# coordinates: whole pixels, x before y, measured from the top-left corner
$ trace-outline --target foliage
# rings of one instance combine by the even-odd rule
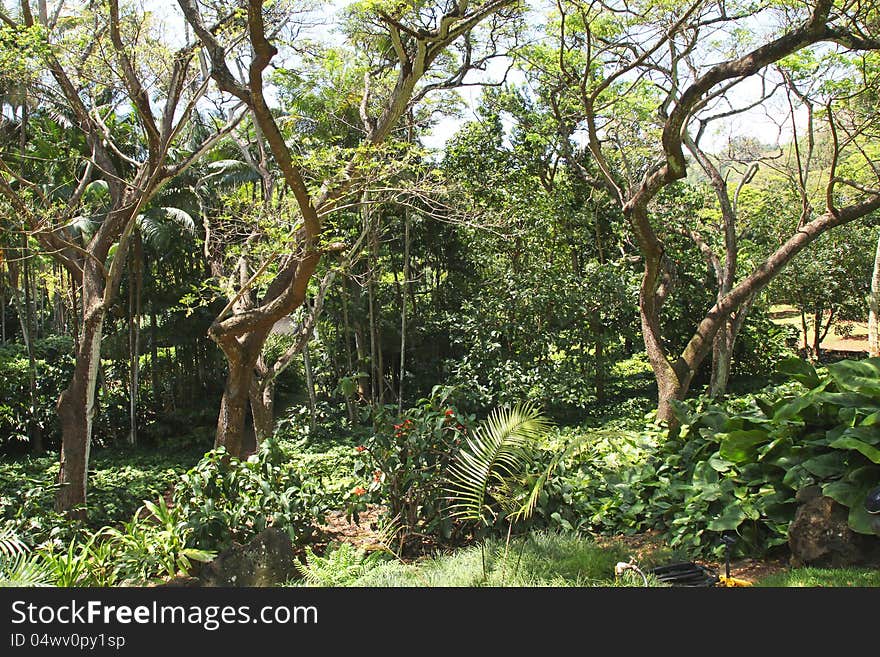
[[[437,386],[431,397],[420,399],[415,406],[399,416],[393,414],[394,407],[381,409],[375,416],[376,432],[362,444],[356,447],[355,452],[359,457],[355,464],[355,472],[362,482],[349,493],[349,513],[355,517],[372,500],[387,505],[387,517],[400,519],[403,534],[401,540],[405,543],[416,535],[453,541],[457,529],[452,518],[446,511],[445,479],[447,470],[455,458],[474,418],[460,413],[449,400],[454,390]]]
[[[862,506],[866,492],[880,480],[880,435],[875,428],[880,412],[880,359],[832,363],[821,377],[808,363],[790,358],[779,367],[793,382],[767,391],[763,395],[717,404],[704,399],[678,406],[682,426],[671,433],[661,427],[647,431],[630,444],[635,448],[630,457],[616,464],[586,459],[568,475],[581,492],[574,500],[585,515],[581,527],[604,531],[640,531],[655,528],[665,532],[671,546],[702,554],[722,552],[719,538],[724,531],[740,534],[739,549],[757,555],[786,542],[788,526],[794,515],[796,492],[807,485],[819,485],[824,493],[849,509],[849,526],[856,532],[873,534],[870,518]]]
[[[28,545],[18,535],[10,525],[5,525],[0,528],[0,587],[19,587],[48,585],[52,583],[51,574],[36,556],[32,554]]]
[[[319,556],[308,546],[305,551],[304,563],[298,563],[297,567],[303,579],[303,583],[310,586],[346,586],[362,577],[370,570],[387,560],[387,554],[380,551],[367,552],[348,543],[334,543],[327,547],[323,555]]]
[[[321,482],[310,476],[305,469],[291,465],[273,440],[266,440],[260,447],[259,451],[244,460],[229,456],[222,447],[209,451],[198,464],[181,477],[174,491],[174,503],[180,510],[182,520],[192,533],[186,545],[204,550],[218,550],[227,547],[233,542],[244,543],[266,528],[272,526],[287,532],[295,543],[303,543],[313,534],[315,521],[321,521],[328,507],[328,496],[322,489]]]
[[[60,438],[60,428],[55,411],[59,391],[64,387],[73,370],[72,343],[66,336],[53,336],[44,340],[36,340],[34,346],[36,358],[36,400],[32,409],[29,388],[29,376],[30,366],[25,345],[10,343],[0,345],[0,448],[11,442],[28,442],[30,427],[42,431],[45,445],[57,445]]]
[[[467,440],[449,469],[449,483],[450,509],[452,517],[467,521],[474,521],[484,526],[492,526],[502,517],[512,524],[515,520],[530,516],[546,476],[541,475],[523,501],[519,494],[531,472],[534,461],[534,449],[549,427],[549,423],[536,407],[527,404],[495,409]]]

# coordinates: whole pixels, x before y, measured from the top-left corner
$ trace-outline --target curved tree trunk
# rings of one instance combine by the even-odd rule
[[[225,447],[230,456],[239,458],[242,454],[246,417],[259,349],[254,353],[254,345],[261,347],[266,337],[248,333],[241,342],[235,339],[218,342],[226,357],[228,371],[219,413],[214,447]]]

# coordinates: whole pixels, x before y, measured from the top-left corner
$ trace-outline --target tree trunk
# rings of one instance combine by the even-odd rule
[[[729,319],[722,324],[713,340],[712,349],[712,367],[710,379],[709,396],[715,399],[721,398],[725,395],[730,373],[734,342],[736,338],[732,323]]]
[[[403,284],[401,298],[401,331],[400,354],[399,382],[398,395],[398,406],[402,413],[404,404],[405,372],[406,374],[405,364],[407,321],[407,298],[409,285],[410,271],[410,226],[411,222],[409,209],[405,209],[404,242]]]
[[[137,442],[137,412],[139,388],[140,325],[143,272],[143,251],[139,231],[134,232],[129,287],[129,354],[130,366],[129,370],[130,406],[129,410],[130,418],[130,429],[128,441],[131,446],[135,446]]]
[[[150,378],[154,405],[158,408],[160,401],[159,377],[158,348],[158,336],[157,315],[154,307],[150,314]]]
[[[77,348],[75,369],[69,385],[60,395],[57,408],[62,430],[62,443],[58,481],[60,486],[56,496],[56,511],[67,512],[72,518],[86,518],[87,477],[92,427],[95,410],[96,385],[99,365],[104,312],[98,301],[91,299],[84,289],[83,304],[87,310],[82,323],[82,330]]]
[[[229,455],[235,457],[241,457],[244,437],[245,420],[250,388],[255,362],[250,362],[241,354],[231,354],[224,349],[227,356],[228,371],[225,388],[222,396],[214,448],[225,447]]]
[[[256,447],[259,448],[260,444],[271,437],[274,432],[274,403],[275,379],[259,383],[255,376],[251,385],[250,398],[250,404],[254,425]]]
[[[314,380],[309,350],[307,343],[302,348],[307,391],[309,397],[310,419],[310,428],[313,433],[316,429],[317,420],[316,415],[316,400]]]
[[[880,233],[878,233],[871,283],[869,302],[868,331],[869,347],[869,355],[872,357],[880,356],[880,328],[878,328],[878,315],[880,315]]]
[[[813,354],[813,358],[818,362],[821,357],[822,322],[823,314],[824,314],[823,310],[819,310],[814,313],[813,321],[814,329],[813,344],[812,348]]]
[[[37,368],[34,347],[34,342],[36,330],[36,323],[34,315],[32,288],[31,283],[33,278],[31,270],[32,264],[29,257],[29,250],[25,243],[23,264],[25,297],[25,313],[23,329],[26,325],[27,331],[23,331],[29,360],[29,381],[30,415],[28,426],[29,439],[32,452],[36,455],[41,455],[44,451],[42,429],[35,420],[37,396],[36,389]]]

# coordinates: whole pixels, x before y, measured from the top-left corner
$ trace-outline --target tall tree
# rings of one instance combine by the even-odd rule
[[[0,191],[17,212],[29,231],[70,273],[81,288],[81,324],[76,346],[76,365],[72,379],[57,401],[62,428],[61,464],[56,505],[59,510],[85,516],[88,465],[104,319],[117,294],[137,216],[165,183],[189,167],[240,119],[241,114],[231,114],[227,124],[214,131],[193,150],[172,155],[209,86],[209,78],[202,78],[200,68],[193,65],[196,49],[189,45],[171,54],[142,21],[120,11],[118,0],[94,3],[75,18],[75,30],[68,21],[62,30],[56,22],[60,9],[34,17],[28,1],[23,0],[17,20],[1,11],[0,20],[12,30],[36,32],[44,46],[38,55],[49,73],[34,86],[33,94],[44,89],[43,102],[71,116],[82,143],[82,165],[70,173],[66,196],[59,199],[45,193],[40,185],[18,174],[12,166],[2,165]],[[72,220],[79,215],[86,190],[98,182],[106,189],[107,200],[92,234],[82,239],[71,231]],[[126,118],[133,123],[135,133],[123,130]]]
[[[674,402],[686,396],[697,369],[712,349],[716,336],[792,259],[823,232],[863,217],[880,207],[880,192],[850,185],[835,174],[836,163],[864,137],[864,130],[835,140],[822,197],[824,210],[808,213],[777,247],[746,275],[741,277],[709,307],[682,349],[674,353],[664,335],[661,321],[664,304],[674,291],[674,265],[664,242],[662,228],[652,217],[652,204],[660,192],[687,176],[689,163],[684,152],[701,118],[726,113],[729,118],[753,106],[731,98],[731,92],[745,81],[767,75],[768,67],[794,56],[811,57],[818,61],[826,54],[853,83],[844,95],[827,89],[829,107],[871,87],[870,70],[859,66],[862,55],[880,50],[876,5],[832,0],[813,0],[793,6],[764,2],[759,6],[698,0],[683,6],[659,0],[623,4],[573,1],[559,3],[558,42],[555,58],[557,89],[568,94],[564,117],[570,126],[582,127],[602,185],[610,191],[626,217],[641,256],[643,269],[639,303],[644,344],[659,387],[658,418],[675,423]],[[783,27],[761,29],[759,38],[732,43],[709,35],[744,34],[746,25],[754,25],[756,14]],[[826,116],[830,133],[840,126],[831,110]],[[756,104],[769,107],[761,96]]]
[[[279,50],[270,40],[263,0],[248,0],[246,38],[250,50],[244,80],[234,77],[229,44],[225,45],[206,27],[201,8],[195,0],[177,0],[202,45],[211,65],[211,75],[220,88],[246,104],[281,173],[288,192],[293,195],[302,222],[284,247],[253,273],[247,271],[237,296],[218,316],[208,332],[226,356],[228,373],[217,426],[216,444],[235,456],[241,452],[247,404],[257,362],[273,325],[304,303],[309,283],[323,253],[339,248],[328,243],[324,220],[349,195],[358,193],[360,176],[381,156],[381,146],[410,107],[434,90],[447,89],[461,84],[467,72],[497,54],[495,40],[486,38],[483,53],[476,29],[482,22],[499,23],[515,13],[515,0],[488,0],[474,5],[468,2],[408,3],[365,3],[352,8],[350,24],[363,75],[359,107],[361,142],[337,171],[313,179],[284,135],[266,97],[264,72]],[[249,288],[272,264],[273,272],[258,299]],[[459,50],[456,57],[449,48],[457,42]]]

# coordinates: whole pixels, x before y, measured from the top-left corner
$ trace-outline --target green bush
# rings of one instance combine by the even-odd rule
[[[596,531],[639,531],[654,528],[664,531],[671,545],[699,554],[721,553],[720,537],[723,532],[736,532],[741,538],[738,549],[756,556],[787,541],[787,528],[795,513],[795,493],[806,485],[819,485],[824,493],[849,509],[849,526],[856,532],[872,534],[871,520],[862,505],[866,492],[880,480],[880,358],[831,364],[822,377],[806,362],[791,358],[780,363],[780,370],[794,381],[760,396],[714,404],[704,399],[678,406],[681,427],[671,434],[658,428],[639,438],[645,441],[625,467],[610,467],[600,461],[581,461],[574,474],[579,512],[585,514],[581,526]]]
[[[59,393],[67,384],[73,370],[72,341],[68,337],[55,336],[34,342],[36,360],[36,398],[34,408],[31,409],[29,378],[30,365],[26,348],[22,344],[8,343],[0,346],[0,450],[16,442],[27,442],[29,438],[29,428],[41,430],[44,442],[48,447],[59,443],[60,429],[55,409]]]
[[[314,530],[314,523],[321,520],[329,507],[329,496],[322,488],[320,479],[315,478],[286,460],[284,453],[272,439],[263,443],[257,453],[244,460],[228,456],[223,447],[209,451],[198,464],[181,477],[174,491],[174,501],[182,516],[182,521],[193,531],[187,547],[218,551],[233,543],[245,543],[267,527],[272,526],[287,532],[295,544],[308,541]]]
[[[369,501],[386,505],[389,518],[396,519],[401,528],[400,541],[415,535],[445,540],[452,540],[457,526],[446,511],[447,493],[444,488],[448,468],[455,458],[474,416],[463,416],[449,401],[450,389],[437,386],[430,398],[420,399],[416,406],[397,416],[382,408],[375,418],[377,428],[374,435],[355,448],[358,458],[355,463],[355,472],[361,483],[349,492],[349,513],[356,518]]]

